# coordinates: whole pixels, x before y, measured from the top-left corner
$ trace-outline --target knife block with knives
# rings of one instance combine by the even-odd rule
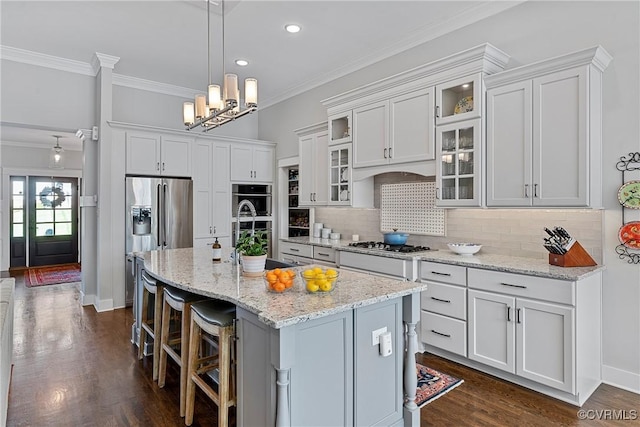
[[[545,247],[549,252],[549,264],[564,267],[575,267],[596,266],[597,264],[579,242],[570,236],[568,232],[563,227],[556,227],[552,230],[545,227],[545,231],[551,238],[545,238]]]

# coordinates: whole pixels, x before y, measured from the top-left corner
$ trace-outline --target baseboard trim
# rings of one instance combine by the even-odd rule
[[[97,312],[112,311],[114,308],[113,303],[113,299],[106,299],[104,300],[97,300],[95,305],[96,309]]]
[[[602,382],[618,388],[635,393],[640,394],[640,374],[634,373],[620,369],[605,365],[602,365]]]
[[[95,302],[96,300],[95,295],[88,295],[81,291],[80,293],[81,295],[80,301],[81,299],[81,305],[84,306],[94,305],[95,307]]]

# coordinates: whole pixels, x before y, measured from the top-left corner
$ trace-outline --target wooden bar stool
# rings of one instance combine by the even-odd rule
[[[160,350],[158,384],[160,388],[164,387],[165,383],[167,363],[167,356],[169,356],[177,363],[180,368],[180,416],[185,417],[185,400],[186,394],[188,354],[191,311],[191,305],[196,302],[204,300],[202,296],[197,295],[175,288],[169,286],[165,286],[164,291],[160,337],[161,346]],[[172,331],[170,329],[172,317],[172,310],[175,312],[173,317],[177,320],[173,326],[180,326]]]
[[[189,427],[193,421],[196,385],[218,406],[218,427],[228,427],[228,409],[236,404],[235,385],[235,379],[232,353],[234,353],[234,331],[235,305],[217,300],[207,300],[192,305],[188,369],[185,424]],[[218,381],[217,392],[212,386],[212,379],[207,374],[218,369]],[[207,351],[206,343],[211,343],[214,351]]]
[[[143,270],[142,275],[143,293],[142,298],[141,319],[139,340],[138,359],[143,359],[147,335],[153,339],[153,362],[152,377],[155,382],[158,378],[158,372],[160,349],[160,332],[164,283],[158,282]],[[149,303],[150,295],[154,295],[155,299],[153,308],[154,308],[152,317],[149,317]]]

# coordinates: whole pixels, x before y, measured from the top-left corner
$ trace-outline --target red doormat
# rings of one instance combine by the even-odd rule
[[[61,265],[45,267],[39,267],[29,268],[25,273],[25,286],[30,287],[63,283],[80,282],[81,280],[81,270],[79,264],[67,264],[65,265]]]
[[[415,401],[420,408],[447,393],[463,383],[464,381],[438,371],[416,363],[416,367],[418,378],[417,394]]]

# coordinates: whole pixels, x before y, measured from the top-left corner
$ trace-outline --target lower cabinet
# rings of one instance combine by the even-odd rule
[[[413,261],[395,258],[344,251],[340,251],[340,255],[339,264],[340,268],[362,271],[387,277],[397,278],[401,280],[414,280]]]
[[[573,308],[554,304],[472,290],[469,290],[469,337],[470,345],[469,358],[523,377],[570,393],[574,392],[573,348],[572,344],[575,334]]]
[[[403,425],[403,348],[402,297],[277,329],[272,328],[259,321],[257,316],[237,307],[238,358],[238,425],[347,426]],[[372,345],[372,332],[385,327],[392,335],[393,354],[386,357],[381,356],[377,345]]]
[[[429,351],[573,404],[582,405],[600,384],[601,346],[600,328],[601,276],[599,272],[577,281],[554,279],[426,262],[421,262],[420,279],[430,287],[421,294],[421,340]]]
[[[335,249],[326,247],[307,244],[295,243],[280,241],[280,257],[281,261],[299,265],[317,264],[332,267],[336,267],[336,253]]]

